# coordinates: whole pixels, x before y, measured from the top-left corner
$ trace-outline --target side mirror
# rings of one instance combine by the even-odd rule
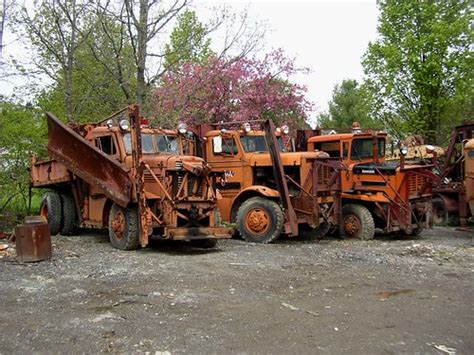
[[[213,146],[213,152],[216,153],[222,153],[222,137],[220,136],[216,136],[212,138]]]

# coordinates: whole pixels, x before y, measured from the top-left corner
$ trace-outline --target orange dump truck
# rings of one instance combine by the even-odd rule
[[[399,162],[385,162],[385,155],[386,133],[369,131],[363,132],[356,123],[350,133],[337,133],[321,135],[319,130],[318,135],[308,138],[306,142],[306,149],[310,152],[324,151],[333,157],[342,159],[348,170],[341,171],[342,205],[342,222],[340,230],[341,234],[345,236],[363,239],[373,239],[376,227],[386,232],[400,231],[407,235],[415,235],[420,233],[424,227],[429,227],[431,222],[432,185],[438,178],[432,171],[434,165],[425,165],[405,164],[404,160],[405,148],[401,148],[401,158]]]
[[[49,139],[48,144],[49,160],[39,161],[33,157],[31,169],[31,183],[33,187],[49,189],[42,202],[40,213],[48,219],[51,233],[73,234],[78,226],[91,227],[108,227],[110,240],[114,247],[125,250],[146,246],[152,234],[162,239],[179,240],[189,240],[201,247],[213,247],[219,238],[231,238],[232,230],[221,226],[217,203],[216,182],[223,174],[212,171],[202,158],[184,155],[188,144],[192,144],[185,136],[176,131],[148,128],[146,122],[139,114],[138,106],[132,105],[98,123],[67,126],[51,114],[47,114]]]
[[[218,203],[223,221],[234,223],[241,236],[247,241],[259,243],[269,243],[284,234],[294,237],[300,234],[316,237],[323,236],[331,226],[339,223],[340,217],[339,190],[339,161],[331,161],[325,152],[294,152],[290,144],[286,144],[287,127],[276,128],[271,121],[264,122],[261,129],[261,121],[247,123],[236,127],[235,123],[199,126],[197,131],[202,140],[202,155],[214,171],[225,171],[225,180],[217,185],[222,198]]]

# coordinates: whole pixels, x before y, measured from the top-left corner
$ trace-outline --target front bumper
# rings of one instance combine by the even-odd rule
[[[210,239],[230,239],[233,234],[233,229],[225,227],[193,227],[191,228],[166,228],[165,233],[165,239],[174,240],[187,240]]]

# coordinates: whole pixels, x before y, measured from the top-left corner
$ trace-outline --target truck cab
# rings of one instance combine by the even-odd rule
[[[408,235],[419,234],[424,227],[430,226],[431,202],[432,193],[431,188],[431,182],[437,178],[431,171],[429,166],[404,164],[402,151],[402,159],[398,162],[385,162],[386,132],[363,131],[356,123],[351,133],[339,133],[310,137],[307,142],[307,150],[313,152],[323,150],[331,156],[340,158],[347,168],[341,175],[343,222],[340,229],[341,234],[345,236],[363,239],[373,239],[375,232],[375,228],[381,228],[384,232],[401,231]]]
[[[249,124],[245,124],[239,129],[212,129],[203,135],[203,155],[213,171],[224,171],[225,179],[217,186],[222,197],[218,202],[223,220],[237,225],[237,229],[244,239],[251,242],[266,243],[273,241],[282,233],[294,236],[307,232],[314,236],[323,236],[330,226],[337,223],[338,217],[337,198],[338,184],[336,179],[331,180],[335,169],[328,160],[329,156],[323,152],[293,152],[292,142],[289,138],[287,127],[278,127],[270,134],[274,135],[276,148],[282,165],[284,178],[288,188],[289,206],[285,206],[281,183],[278,178],[273,153],[269,151],[267,134],[259,127],[251,128]],[[295,224],[299,227],[297,233],[289,227],[289,219],[293,219]],[[288,210],[294,210],[294,219],[288,215]]]

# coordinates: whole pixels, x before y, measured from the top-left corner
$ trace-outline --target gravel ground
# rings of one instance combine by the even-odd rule
[[[17,263],[10,248],[0,253],[0,325],[0,353],[95,353],[99,352],[156,353],[336,353],[349,352],[354,354],[395,353],[474,354],[474,314],[472,305],[474,260],[473,233],[458,231],[452,228],[434,228],[413,239],[392,236],[364,242],[331,238],[320,241],[282,240],[270,245],[256,245],[237,240],[223,240],[215,250],[196,249],[185,243],[154,243],[148,248],[127,253],[113,249],[108,242],[107,234],[90,231],[76,237],[54,236],[54,253],[52,261],[26,264]]]

